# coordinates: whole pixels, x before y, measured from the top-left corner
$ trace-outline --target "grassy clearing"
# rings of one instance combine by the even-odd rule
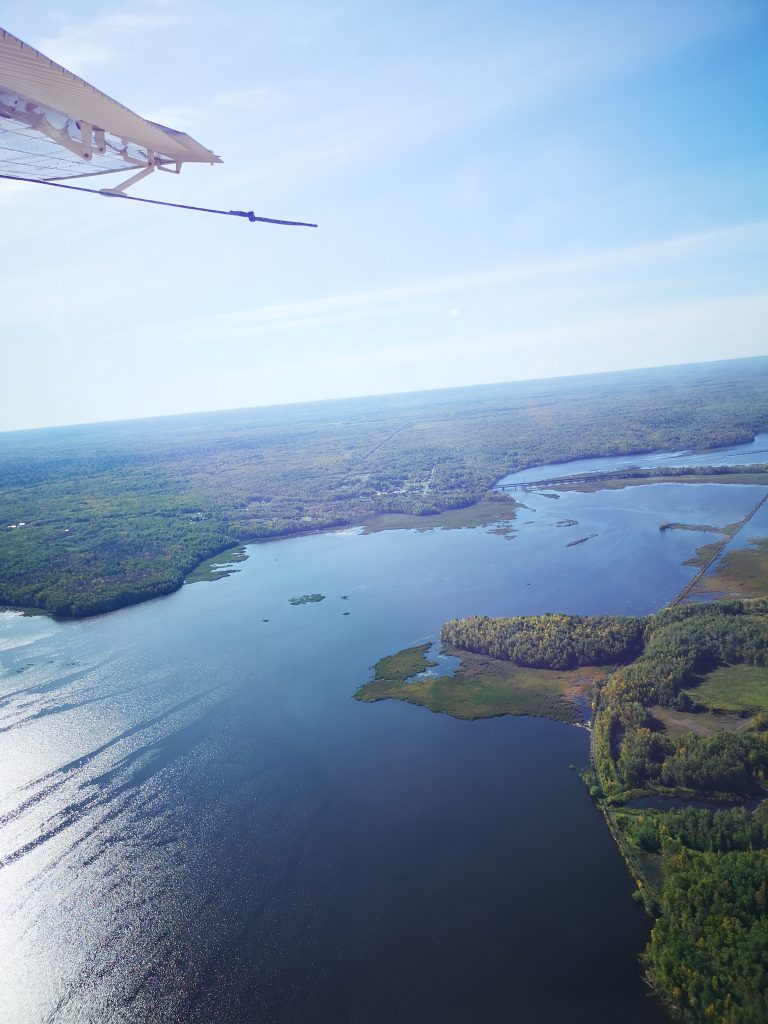
[[[738,732],[748,727],[750,720],[733,714],[707,712],[679,711],[657,705],[650,707],[653,717],[666,734],[673,739],[687,732],[692,732],[701,737],[709,737],[718,732]],[[698,701],[698,691],[691,691],[690,696]]]
[[[743,664],[722,665],[705,676],[700,685],[686,692],[692,699],[708,708],[739,713],[747,712],[768,711],[768,667]]]
[[[190,573],[186,576],[184,582],[188,584],[193,583],[219,580],[241,570],[234,567],[236,563],[245,561],[248,557],[245,547],[241,545],[230,549],[202,562]]]
[[[693,591],[693,595],[712,594],[749,598],[768,596],[768,538],[754,538],[749,541],[749,547],[727,553],[712,572],[701,579]]]
[[[387,530],[401,530],[410,529],[422,532],[434,529],[459,529],[505,523],[505,529],[511,529],[508,525],[515,519],[518,503],[510,500],[498,501],[482,501],[464,508],[454,509],[427,515],[419,515],[403,513],[383,513],[370,518],[364,523],[363,534],[379,532]]]
[[[575,698],[589,695],[596,683],[604,680],[611,671],[611,667],[583,668],[567,671],[521,668],[507,662],[446,647],[444,653],[460,658],[461,665],[453,676],[429,676],[411,679],[436,664],[427,660],[428,645],[421,645],[382,659],[374,667],[374,678],[359,688],[355,695],[356,699],[371,702],[392,698],[423,706],[462,719],[475,719],[505,715],[528,715],[575,723],[583,719]]]

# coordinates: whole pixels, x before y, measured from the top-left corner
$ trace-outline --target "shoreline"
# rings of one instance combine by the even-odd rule
[[[360,528],[365,534],[396,529],[413,529],[423,533],[433,529],[454,529],[500,523],[513,533],[516,510],[525,504],[512,497],[513,491],[531,489],[537,483],[512,485],[500,489],[501,476],[490,490],[499,489],[499,500],[485,497],[468,505],[423,515],[408,513],[367,513],[351,517],[346,523],[292,530],[266,537],[245,534],[235,538],[228,538],[228,543],[185,568],[174,582],[153,593],[125,593],[111,608],[71,615],[58,614],[38,605],[5,603],[0,604],[0,610],[17,611],[25,615],[43,614],[56,621],[79,621],[93,618],[174,594],[207,562],[213,563],[226,552],[254,544],[285,540]],[[559,490],[575,491],[609,489],[620,487],[661,483],[726,483],[768,486],[768,475],[764,464],[754,464],[754,472],[747,466],[736,464],[725,468],[721,473],[700,474],[683,472],[688,467],[674,467],[682,471],[653,476],[654,470],[624,470],[590,474],[587,483],[581,477],[569,483],[564,479],[553,478],[552,485],[544,481],[555,493]],[[604,456],[587,455],[573,461],[586,461],[596,458],[618,458],[656,454],[677,453],[678,449],[653,448]],[[690,449],[680,454],[702,454],[727,450],[735,445],[754,442],[757,432],[750,440],[716,448]],[[208,581],[224,577],[228,572],[208,577]],[[504,506],[509,506],[509,514],[503,517]],[[742,478],[749,476],[762,477],[751,481]],[[487,510],[492,506],[498,506],[491,515]]]

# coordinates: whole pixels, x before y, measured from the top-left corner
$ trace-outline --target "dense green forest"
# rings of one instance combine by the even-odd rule
[[[768,1019],[768,804],[765,799],[768,770],[768,716],[744,703],[739,714],[710,717],[696,705],[696,686],[721,664],[768,667],[768,599],[674,606],[648,617],[633,619],[552,615],[497,619],[478,617],[446,623],[442,638],[456,647],[527,665],[617,664],[606,683],[596,689],[592,766],[586,777],[639,881],[638,894],[656,919],[644,961],[651,981],[679,1019],[692,1024],[713,1020],[727,1024],[758,1024]],[[651,794],[689,799],[758,801],[755,810],[740,806],[717,809],[688,806],[675,811],[626,806],[628,800]],[[695,724],[698,712],[710,723],[699,731],[683,730],[672,736],[658,716],[658,708],[668,709],[665,718]]]
[[[609,664],[629,659],[640,651],[645,620],[627,616],[578,616],[547,614],[536,616],[520,616],[509,618],[473,617],[461,620],[451,620],[442,627],[441,638],[443,642],[471,652],[511,661],[519,666],[563,670],[577,667]]]
[[[723,663],[768,666],[768,600],[683,605],[665,609],[650,618],[645,629],[645,648],[635,661],[614,671],[599,696],[599,712],[595,722],[593,752],[602,791],[615,799],[634,789],[687,790],[708,794],[743,793],[764,776],[768,763],[768,746],[762,732],[762,718],[755,719],[755,729],[738,733],[718,732],[708,737],[685,732],[674,739],[659,730],[650,707],[657,705],[687,710],[695,702],[695,685],[705,673]]]
[[[742,807],[717,810],[690,807],[667,812],[651,809],[618,811],[613,816],[625,840],[645,858],[655,862],[663,884],[658,895],[651,885],[638,891],[658,918],[643,960],[655,987],[662,992],[678,1018],[691,1024],[712,1020],[729,1024],[759,1024],[768,1018],[768,805],[765,801],[752,811]]]
[[[681,710],[695,710],[695,686],[705,673],[724,663],[768,666],[768,599],[673,606],[646,618],[604,616],[588,617],[549,614],[508,618],[474,617],[445,623],[440,638],[456,648],[507,660],[521,666],[557,669],[610,664],[617,665],[595,697],[598,709],[594,729],[593,755],[602,794],[616,802],[638,791],[714,795],[743,795],[763,780],[768,764],[768,742],[764,734],[765,716],[755,716],[753,728],[704,736],[687,732],[675,737],[667,735],[651,710],[656,705]]]
[[[252,410],[0,434],[0,604],[38,607],[62,615],[80,615],[104,611],[175,589],[198,561],[239,542],[361,522],[382,512],[428,514],[475,504],[504,473],[537,464],[577,458],[663,449],[715,447],[750,440],[757,431],[768,429],[768,358]]]

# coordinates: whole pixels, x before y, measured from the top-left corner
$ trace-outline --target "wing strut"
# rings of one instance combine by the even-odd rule
[[[252,211],[222,210],[156,200],[130,195],[116,189],[104,189],[100,190],[65,184],[58,182],[0,174],[0,178],[12,181],[19,181],[93,194],[179,209],[221,215],[241,217],[253,222],[290,226],[296,226],[316,228],[318,224],[257,216]],[[136,179],[132,179],[121,187],[125,187]],[[140,172],[142,178],[145,174]]]

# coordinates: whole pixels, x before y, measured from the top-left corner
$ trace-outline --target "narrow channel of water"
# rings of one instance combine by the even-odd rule
[[[545,479],[551,479],[587,473],[607,472],[633,468],[666,468],[690,466],[753,465],[768,462],[768,433],[761,433],[750,442],[725,448],[697,451],[655,452],[626,456],[599,457],[575,460],[561,463],[537,465],[505,476],[497,483],[498,487]]]

